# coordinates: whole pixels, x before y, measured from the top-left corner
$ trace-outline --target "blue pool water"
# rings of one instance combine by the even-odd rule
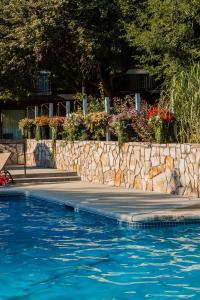
[[[19,300],[44,300],[49,299],[69,300],[73,299],[90,300],[116,300],[133,299],[137,300],[192,299],[200,299],[200,227],[196,225],[184,226],[172,228],[148,229],[133,229],[125,227],[121,227],[113,221],[85,213],[75,213],[71,210],[59,204],[17,196],[4,197],[0,196],[0,299]]]

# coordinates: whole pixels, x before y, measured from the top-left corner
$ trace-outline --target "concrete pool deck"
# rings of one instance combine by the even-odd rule
[[[122,221],[130,223],[133,222],[170,221],[182,220],[186,219],[193,220],[200,219],[200,199],[168,195],[160,193],[137,191],[132,189],[112,187],[100,184],[83,182],[79,181],[80,182],[74,182],[50,184],[46,184],[30,186],[11,187],[7,188],[1,188],[0,193],[1,194],[13,191],[14,192],[25,192],[29,195],[60,202],[72,207],[76,210],[81,210],[105,216]]]

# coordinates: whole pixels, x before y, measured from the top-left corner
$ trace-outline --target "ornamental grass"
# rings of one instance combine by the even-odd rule
[[[161,104],[173,110],[175,114],[177,122],[176,123],[176,133],[177,141],[181,143],[200,143],[200,64],[195,64],[191,67],[185,69],[180,72],[177,72],[169,83],[166,90],[166,94],[162,98]]]

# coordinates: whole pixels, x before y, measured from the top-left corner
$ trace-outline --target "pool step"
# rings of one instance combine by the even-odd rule
[[[71,181],[80,181],[81,179],[80,177],[76,175],[77,176],[73,176],[57,177],[44,177],[26,178],[19,178],[15,179],[14,177],[14,184],[35,184],[52,183],[66,182]]]
[[[18,185],[25,184],[29,185],[36,184],[40,184],[65,182],[76,181],[80,181],[81,179],[77,174],[76,172],[58,171],[60,170],[54,169],[42,169],[36,168],[38,169],[32,169],[27,170],[27,174],[25,175],[22,170],[20,173],[15,173],[13,170],[13,176],[14,184]],[[12,170],[11,173],[12,175]]]
[[[55,178],[60,177],[60,178],[62,177],[77,176],[77,173],[75,172],[58,172],[60,171],[54,172],[49,172],[49,173],[47,172],[43,173],[42,171],[41,174],[39,169],[38,168],[38,173],[31,173],[24,175],[26,174],[17,174],[13,175],[13,179],[16,180],[16,179],[33,178],[48,178],[52,177]]]

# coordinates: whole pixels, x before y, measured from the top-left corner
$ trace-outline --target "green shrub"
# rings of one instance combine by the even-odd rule
[[[168,104],[174,111],[177,121],[177,140],[182,143],[200,143],[200,65],[196,64],[188,69],[182,71],[175,75],[169,84],[167,89],[169,102]]]
[[[68,141],[83,140],[88,138],[87,132],[83,115],[78,113],[72,113],[65,118],[64,125],[63,125],[65,136]]]
[[[86,124],[87,127],[91,135],[92,139],[98,140],[102,140],[105,139],[106,134],[106,130],[108,126],[109,120],[109,116],[106,112],[102,111],[103,112],[98,112],[90,113],[87,115],[85,120]]]

